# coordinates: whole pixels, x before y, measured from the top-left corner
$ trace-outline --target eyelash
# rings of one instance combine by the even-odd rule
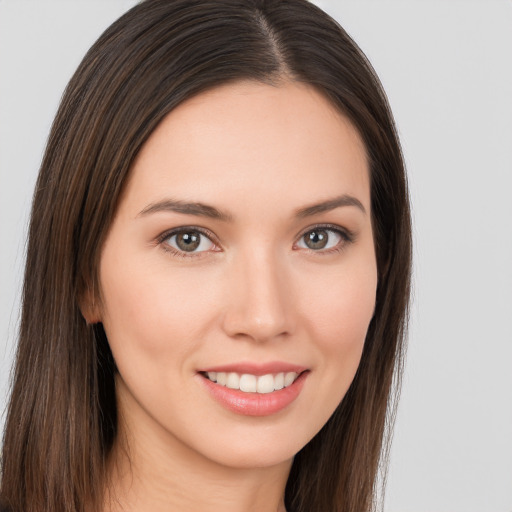
[[[204,256],[204,253],[211,251],[190,252],[182,251],[176,249],[165,242],[172,237],[182,233],[197,232],[209,239],[218,248],[215,235],[210,231],[200,227],[194,226],[183,226],[183,227],[172,229],[161,234],[156,240],[157,244],[161,246],[164,251],[170,253],[174,256],[181,258],[196,258]],[[303,249],[310,253],[321,255],[327,255],[341,252],[347,244],[353,243],[355,239],[355,235],[350,231],[331,224],[318,224],[320,225],[310,226],[300,234],[297,240],[294,244],[294,248],[299,241],[303,239],[305,235],[311,232],[322,230],[335,233],[341,237],[341,241],[334,247],[326,250]],[[220,252],[217,249],[212,252]]]

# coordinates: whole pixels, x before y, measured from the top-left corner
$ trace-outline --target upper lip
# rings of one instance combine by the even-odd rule
[[[266,363],[242,362],[226,364],[203,368],[198,370],[200,373],[215,372],[220,372],[244,374],[249,374],[257,376],[282,373],[294,372],[299,374],[308,369],[308,368],[304,366],[285,362],[276,361]]]

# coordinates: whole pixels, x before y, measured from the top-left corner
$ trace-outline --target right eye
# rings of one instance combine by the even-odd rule
[[[169,233],[163,238],[161,243],[167,245],[167,249],[170,249],[182,255],[191,254],[209,251],[215,249],[216,246],[212,240],[202,232],[196,229],[182,229],[180,230]]]

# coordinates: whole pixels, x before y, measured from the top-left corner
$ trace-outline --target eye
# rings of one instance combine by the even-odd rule
[[[324,251],[338,247],[342,241],[348,241],[348,237],[342,232],[335,229],[324,227],[317,227],[319,228],[312,229],[303,234],[297,243],[297,247],[317,251]]]
[[[216,248],[216,246],[212,240],[202,232],[196,229],[184,229],[177,232],[173,232],[169,233],[162,239],[162,243],[166,244],[171,249],[179,253],[196,253],[210,251]]]

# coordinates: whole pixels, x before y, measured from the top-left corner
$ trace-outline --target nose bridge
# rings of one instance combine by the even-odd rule
[[[229,296],[228,307],[225,317],[225,330],[232,336],[246,336],[258,341],[264,341],[293,332],[293,313],[291,305],[292,299],[288,285],[286,265],[282,258],[269,247],[253,249],[249,251],[241,253],[234,259],[231,266],[228,292]]]

